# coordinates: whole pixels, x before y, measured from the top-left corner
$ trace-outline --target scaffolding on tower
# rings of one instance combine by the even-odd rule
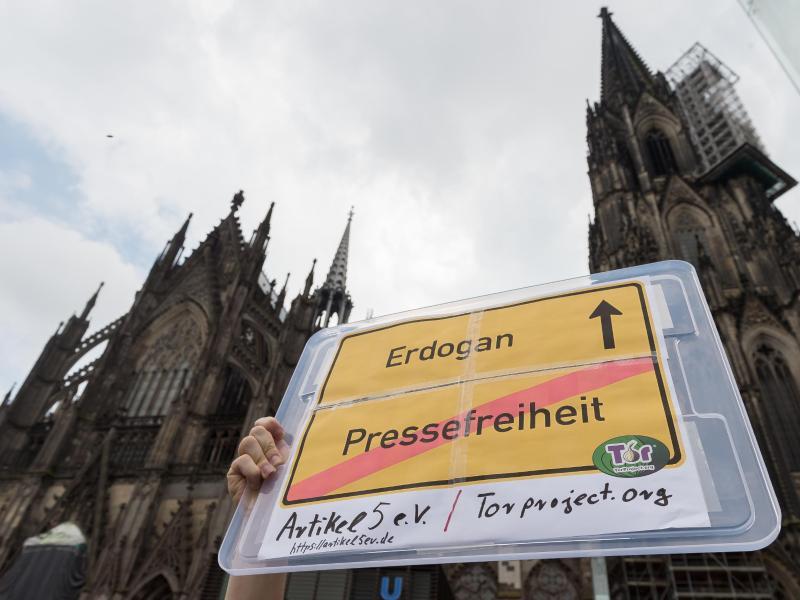
[[[690,125],[690,133],[705,172],[710,169],[744,143],[748,143],[765,153],[762,143],[734,87],[739,78],[735,73],[701,44],[697,42],[667,70],[665,74],[677,96]]]

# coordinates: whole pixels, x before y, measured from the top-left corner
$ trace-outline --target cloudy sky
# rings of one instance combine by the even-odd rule
[[[296,292],[315,256],[326,272],[351,205],[355,205],[349,278],[357,319],[371,309],[380,314],[587,273],[586,222],[592,209],[585,162],[585,101],[599,95],[600,3],[592,1],[312,1],[78,2],[0,0],[0,317],[0,390],[24,378],[42,345],[61,320],[78,311],[101,279],[107,281],[91,323],[95,329],[126,311],[154,258],[190,211],[195,214],[189,236],[192,248],[227,211],[232,194],[242,187],[247,197],[240,214],[247,234],[258,224],[271,200],[276,203],[267,273],[279,280],[292,271],[291,292]],[[665,69],[698,39],[742,77],[738,89],[772,157],[789,172],[800,177],[800,99],[735,0],[663,1],[610,1],[617,22],[652,69]],[[777,201],[789,218],[800,220],[800,191],[794,190]]]

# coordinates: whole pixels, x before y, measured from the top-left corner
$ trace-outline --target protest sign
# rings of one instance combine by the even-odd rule
[[[721,543],[760,546],[777,534],[778,508],[692,269],[684,263],[659,263],[599,277],[522,290],[326,330],[311,340],[278,414],[289,432],[293,455],[274,481],[267,482],[248,512],[240,506],[225,542],[230,557],[220,562],[233,573],[242,568],[263,571],[486,558],[652,552],[719,548]],[[685,362],[689,356],[705,358],[701,365]],[[691,394],[711,389],[713,393],[701,399]]]

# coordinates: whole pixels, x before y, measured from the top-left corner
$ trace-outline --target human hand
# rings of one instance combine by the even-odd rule
[[[228,491],[234,503],[238,503],[246,487],[257,491],[263,482],[275,473],[279,465],[283,464],[288,457],[289,447],[284,438],[284,429],[274,417],[264,417],[257,420],[247,436],[243,438],[238,447],[237,457],[232,463],[226,476]]]

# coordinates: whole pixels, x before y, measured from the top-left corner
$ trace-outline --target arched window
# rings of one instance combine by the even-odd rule
[[[524,593],[525,600],[577,600],[580,596],[575,582],[576,576],[567,570],[559,560],[546,560],[538,563],[531,571],[526,581]]]
[[[768,344],[762,344],[757,348],[754,358],[755,368],[762,397],[764,409],[774,432],[780,437],[776,445],[782,449],[789,468],[793,471],[800,471],[800,449],[795,441],[800,431],[800,395],[794,378],[782,354]]]
[[[676,163],[670,142],[666,135],[660,130],[656,129],[652,129],[645,135],[645,143],[654,175],[658,176],[670,174],[677,171]]]
[[[689,210],[683,209],[673,223],[672,228],[675,246],[681,258],[690,262],[698,267],[698,258],[700,250],[699,245],[708,255],[708,245],[706,237],[706,230],[704,226],[693,212]]]
[[[127,417],[160,416],[165,415],[173,401],[189,384],[202,348],[203,338],[201,329],[196,320],[186,312],[159,334],[138,362],[132,386],[129,391],[126,402]]]
[[[223,376],[223,387],[216,410],[214,414],[218,416],[235,417],[245,417],[252,394],[250,386],[247,380],[237,368],[229,364],[225,368]]]
[[[247,379],[235,366],[227,364],[223,374],[223,385],[215,411],[208,419],[208,430],[203,452],[203,462],[209,466],[226,468],[234,457],[241,435],[241,429],[249,407],[252,396],[252,389]]]
[[[459,572],[456,578],[451,582],[452,586],[453,594],[455,600],[494,600],[497,596],[497,587],[496,578],[491,570],[480,564],[470,564],[464,566]]]

